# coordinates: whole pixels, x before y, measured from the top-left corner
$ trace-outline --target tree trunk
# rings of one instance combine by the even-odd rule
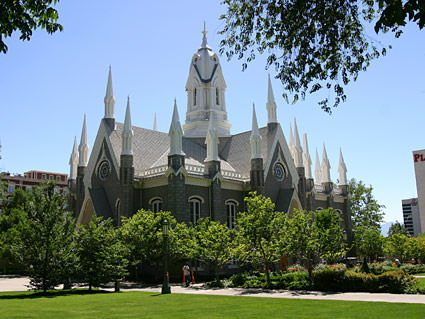
[[[270,286],[270,275],[269,268],[269,264],[266,260],[265,264],[265,268],[266,280],[266,288],[269,288]]]

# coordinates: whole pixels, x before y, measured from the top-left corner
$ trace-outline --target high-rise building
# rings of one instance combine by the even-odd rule
[[[402,200],[402,209],[403,213],[404,225],[407,230],[411,236],[418,236],[421,231],[420,230],[419,209],[418,202],[418,198],[412,198],[410,199],[406,199]]]
[[[425,149],[423,150],[413,151],[413,157],[415,172],[417,189],[419,214],[420,232],[425,232]]]

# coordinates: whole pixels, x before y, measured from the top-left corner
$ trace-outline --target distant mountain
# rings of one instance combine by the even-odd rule
[[[396,222],[392,221],[389,221],[391,222],[387,222],[383,224],[381,224],[381,234],[386,237],[388,236],[388,232],[390,227],[392,227],[390,226]]]

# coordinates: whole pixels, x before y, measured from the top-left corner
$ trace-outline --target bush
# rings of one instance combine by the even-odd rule
[[[344,276],[346,269],[345,267],[338,267],[330,268],[329,267],[314,271],[312,278],[312,285],[313,289],[321,291],[340,291],[341,287],[343,286]]]
[[[309,289],[310,285],[308,279],[308,273],[304,272],[295,272],[278,275],[271,276],[271,284],[270,289],[277,289],[300,290],[305,290]]]
[[[399,268],[409,274],[425,273],[425,265],[423,264],[404,264]]]
[[[395,270],[393,271],[385,272],[380,275],[359,273],[348,271],[345,274],[343,284],[340,291],[353,291],[372,292],[403,293],[410,292],[415,284],[414,278],[401,270]]]

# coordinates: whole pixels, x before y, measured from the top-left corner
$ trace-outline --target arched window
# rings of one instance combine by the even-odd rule
[[[200,218],[201,214],[201,199],[196,197],[191,197],[190,199],[189,197],[190,215],[190,222],[194,224],[195,225]]]
[[[219,102],[219,89],[217,86],[216,91],[216,105],[217,105],[221,104]]]
[[[197,97],[197,90],[198,89],[194,88],[193,93],[193,105],[195,106],[196,105]]]
[[[162,210],[162,198],[158,197],[154,197],[149,200],[149,204],[151,205],[151,209],[153,213],[157,213]]]
[[[235,223],[236,215],[236,206],[238,205],[237,201],[233,200],[228,200],[225,202],[226,210],[226,214],[227,212],[226,219],[227,225],[229,229],[234,229],[236,225]]]

